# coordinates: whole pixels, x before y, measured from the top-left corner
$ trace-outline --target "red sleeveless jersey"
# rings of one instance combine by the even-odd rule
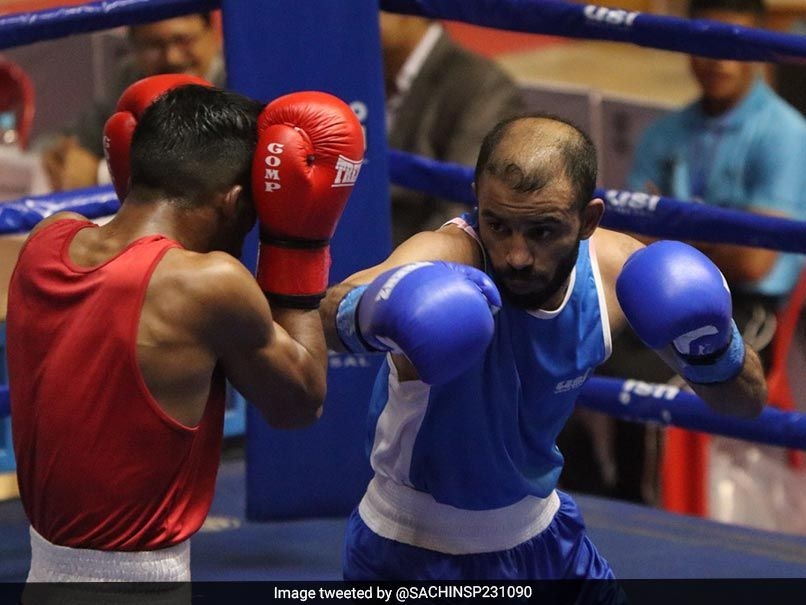
[[[211,504],[220,457],[224,410],[224,376],[216,371],[204,416],[197,427],[187,427],[167,416],[149,392],[137,364],[136,339],[141,309],[152,273],[166,251],[181,245],[158,235],[136,240],[109,261],[88,269],[71,263],[67,250],[77,230],[96,227],[89,221],[64,219],[33,234],[23,247],[9,286],[7,321],[7,348],[13,438],[21,500],[33,528],[52,543],[69,547],[127,551],[154,550],[186,541],[203,523]]]

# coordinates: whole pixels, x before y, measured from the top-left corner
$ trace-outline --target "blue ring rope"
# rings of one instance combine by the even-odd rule
[[[380,0],[382,10],[457,21],[503,30],[577,38],[625,42],[651,48],[715,57],[749,61],[800,62],[806,58],[806,37],[732,25],[714,21],[689,19],[608,8],[592,4],[584,5],[556,0]]]
[[[759,417],[746,419],[729,416],[713,411],[707,404],[693,393],[670,385],[647,383],[631,379],[622,379],[593,376],[583,387],[577,404],[629,421],[652,423],[725,436],[765,444],[806,451],[806,415],[796,412],[787,412],[771,406],[766,406]]]
[[[9,14],[0,16],[0,50],[37,42],[123,26],[152,22],[195,12],[210,11],[220,7],[220,0],[118,0],[110,1],[92,2],[75,6],[54,8],[44,10]]]
[[[601,223],[605,227],[622,231],[632,231],[650,236],[746,245],[806,254],[806,222],[759,215],[744,211],[715,207],[668,197],[624,190],[599,188],[594,193],[605,201],[607,208]],[[390,181],[395,184],[473,206],[476,202],[471,185],[474,174],[473,169],[459,164],[442,162],[398,150],[389,150]]]

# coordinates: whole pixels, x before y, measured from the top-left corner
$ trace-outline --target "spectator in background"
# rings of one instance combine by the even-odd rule
[[[462,48],[452,41],[439,23],[425,18],[383,12],[379,13],[387,106],[387,126],[388,144],[392,148],[443,161],[473,166],[483,136],[501,119],[520,112],[522,107],[518,85],[492,61]],[[464,206],[437,199],[422,193],[392,186],[392,223],[393,239],[395,246],[418,231],[438,228],[442,223],[464,211]]]
[[[806,122],[801,114],[777,95],[762,78],[763,68],[756,63],[691,56],[689,65],[702,93],[693,103],[650,124],[639,142],[627,183],[628,188],[752,213],[806,220],[806,181],[803,161],[806,156]],[[776,326],[775,315],[794,287],[802,264],[798,255],[742,246],[693,242],[722,270],[732,292],[734,316],[745,340],[759,352],[766,371],[770,364],[771,342]],[[657,469],[654,456],[645,456],[646,427],[640,424],[618,422],[613,442],[615,450],[615,484],[611,495],[632,500],[651,500]],[[635,336],[627,332],[614,343],[614,355],[599,371],[612,375],[637,378],[653,382],[667,382],[675,377],[661,361],[644,353],[644,348]],[[744,27],[763,27],[765,12],[763,0],[690,0],[688,18],[713,20]]]
[[[42,156],[43,167],[52,190],[59,191],[94,186],[111,182],[103,158],[102,133],[104,123],[113,112],[118,97],[132,83],[147,76],[165,73],[183,73],[199,76],[218,86],[224,86],[225,74],[220,34],[209,12],[185,15],[157,22],[128,27],[128,37],[132,52],[123,59],[116,70],[116,77],[104,99],[96,102],[45,149]]]
[[[801,114],[782,99],[764,82],[760,64],[691,56],[691,70],[701,89],[701,97],[690,105],[659,120],[648,128],[639,144],[628,180],[628,188],[660,193],[681,199],[761,214],[796,219],[806,219],[806,204],[803,159],[806,155],[806,122]],[[778,253],[772,250],[717,244],[697,244],[720,267],[732,289],[736,316],[749,329],[744,335],[762,349],[765,342],[758,342],[756,325],[762,326],[773,316],[796,282],[801,263],[798,255]],[[762,27],[765,11],[763,0],[690,0],[689,18],[714,20],[745,27]]]

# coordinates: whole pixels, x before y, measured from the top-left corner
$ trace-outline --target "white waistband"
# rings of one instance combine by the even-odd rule
[[[52,544],[30,527],[31,549],[31,566],[27,581],[32,582],[190,582],[190,540],[161,550],[129,552],[119,551],[106,551],[66,547]]]
[[[431,495],[376,475],[372,480],[359,506],[359,514],[370,529],[382,537],[415,546],[449,554],[469,554],[507,550],[532,538],[548,527],[561,503],[555,490],[546,498],[529,496],[509,506],[488,510],[466,510],[439,503]]]

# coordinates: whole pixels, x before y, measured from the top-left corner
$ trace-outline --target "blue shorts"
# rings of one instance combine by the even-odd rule
[[[585,525],[576,503],[566,494],[558,492],[562,504],[549,526],[535,537],[508,550],[466,555],[452,555],[413,546],[384,538],[374,533],[362,520],[356,508],[348,521],[343,552],[343,578],[348,581],[521,580],[591,579],[600,580],[614,580],[614,575],[609,565],[586,535]]]

